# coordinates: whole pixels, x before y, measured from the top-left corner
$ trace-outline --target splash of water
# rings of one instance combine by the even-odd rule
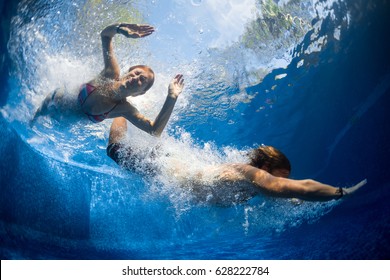
[[[245,92],[245,86],[258,83],[271,70],[288,64],[292,59],[289,51],[311,26],[308,23],[314,11],[292,15],[300,7],[306,5],[311,1],[301,1],[298,6],[285,0],[277,5],[267,1],[245,1],[246,5],[240,5],[238,1],[230,1],[220,13],[216,13],[210,2],[192,1],[193,5],[181,15],[176,14],[169,18],[170,22],[180,26],[186,30],[185,40],[196,38],[194,46],[189,48],[195,52],[177,55],[177,51],[184,48],[177,44],[170,50],[162,45],[161,49],[152,44],[153,38],[132,42],[120,37],[115,43],[122,70],[128,68],[128,62],[136,64],[145,61],[156,69],[156,84],[147,96],[130,100],[148,117],[153,118],[161,108],[170,78],[177,72],[184,72],[186,79],[186,89],[180,97],[166,134],[158,141],[130,127],[128,134],[134,146],[144,149],[160,144],[161,153],[170,157],[159,157],[157,164],[161,167],[173,164],[180,167],[173,179],[168,171],[148,182],[145,197],[156,197],[163,202],[165,197],[169,197],[169,203],[179,219],[189,212],[202,210],[192,208],[191,192],[180,187],[178,177],[192,177],[204,168],[232,161],[244,162],[246,149],[240,150],[234,147],[218,147],[212,142],[204,142],[193,139],[190,133],[178,125],[183,118],[192,118],[191,125],[195,130],[197,122],[207,122],[208,114],[224,120],[227,112],[234,109],[240,104],[250,101],[252,97]],[[122,1],[113,5],[111,1],[75,1],[71,3],[55,2],[49,9],[43,10],[46,5],[45,1],[33,1],[39,13],[34,14],[22,4],[18,16],[14,19],[9,49],[16,66],[14,80],[16,85],[3,112],[10,122],[15,122],[19,132],[28,143],[45,156],[83,168],[115,175],[115,179],[127,176],[115,171],[117,167],[104,155],[110,122],[91,124],[71,116],[55,118],[49,117],[40,118],[36,126],[31,130],[26,124],[47,93],[58,87],[66,87],[70,95],[76,95],[78,86],[96,75],[96,69],[102,69],[100,54],[99,31],[107,24],[118,21],[142,21],[138,8],[143,9],[159,7],[155,1],[149,6],[133,1]],[[313,209],[291,212],[291,204],[276,210],[261,203],[243,211],[239,206],[237,212],[245,216],[244,229],[249,234],[251,222],[255,224],[274,213],[291,213],[290,217],[282,221],[280,226],[270,220],[263,224],[282,230],[284,226],[304,213],[324,213]],[[96,213],[100,213],[98,205],[112,201],[125,200],[129,195],[128,190],[123,193],[118,189],[123,186],[113,180],[105,182],[96,182],[92,189],[95,194],[92,205]],[[158,28],[155,40],[157,44],[177,33],[176,29],[164,29],[164,21]],[[248,6],[255,11],[238,23],[240,28],[234,32],[228,30],[242,12],[246,14]],[[206,28],[198,17],[204,18],[212,12],[213,31]],[[113,184],[118,193],[103,191],[103,184]],[[182,1],[172,1],[173,8],[183,5]],[[192,15],[190,8],[202,9]],[[171,39],[166,41],[171,45],[176,39]],[[132,11],[124,16],[122,11]],[[164,57],[171,58],[168,64]],[[188,21],[182,22],[189,14]],[[233,37],[223,37],[233,33]],[[152,16],[157,10],[149,12]]]

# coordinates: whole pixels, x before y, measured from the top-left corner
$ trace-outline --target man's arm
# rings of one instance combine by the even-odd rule
[[[149,35],[154,32],[154,27],[147,25],[143,25],[123,23],[116,23],[106,27],[101,33],[102,47],[103,50],[104,68],[101,74],[103,77],[111,79],[118,79],[120,76],[120,68],[115,55],[113,45],[113,38],[117,33],[121,34],[129,38],[141,38]]]
[[[326,201],[343,197],[345,195],[351,194],[367,183],[367,179],[362,181],[350,188],[338,188],[309,179],[303,180],[296,180],[279,177],[274,176],[265,171],[246,164],[237,164],[233,166],[244,176],[245,180],[250,182],[268,195],[277,197],[292,198],[297,198],[310,201]]]

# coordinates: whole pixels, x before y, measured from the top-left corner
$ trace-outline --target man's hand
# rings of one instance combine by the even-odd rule
[[[155,30],[153,26],[147,25],[135,24],[121,23],[117,28],[117,33],[121,34],[129,38],[140,38],[145,37],[151,35]]]
[[[168,89],[168,93],[170,97],[177,98],[180,94],[182,91],[184,86],[184,82],[183,75],[181,74],[177,74],[173,80],[171,82]]]
[[[365,179],[363,180],[357,184],[349,188],[344,188],[342,189],[343,193],[344,194],[348,195],[353,193],[359,189],[367,183],[367,179]]]

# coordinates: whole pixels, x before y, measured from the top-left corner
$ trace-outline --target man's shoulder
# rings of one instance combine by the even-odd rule
[[[245,170],[246,164],[235,163],[233,164],[225,164],[220,166],[218,170],[218,179],[222,181],[231,182],[236,182],[245,181],[245,177],[243,172],[242,172],[244,168]]]

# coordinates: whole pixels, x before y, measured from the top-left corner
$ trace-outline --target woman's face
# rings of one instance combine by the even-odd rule
[[[137,67],[128,72],[124,78],[126,88],[131,91],[131,96],[136,96],[141,95],[145,93],[147,88],[152,81],[153,79],[153,74],[149,71],[145,69]]]

